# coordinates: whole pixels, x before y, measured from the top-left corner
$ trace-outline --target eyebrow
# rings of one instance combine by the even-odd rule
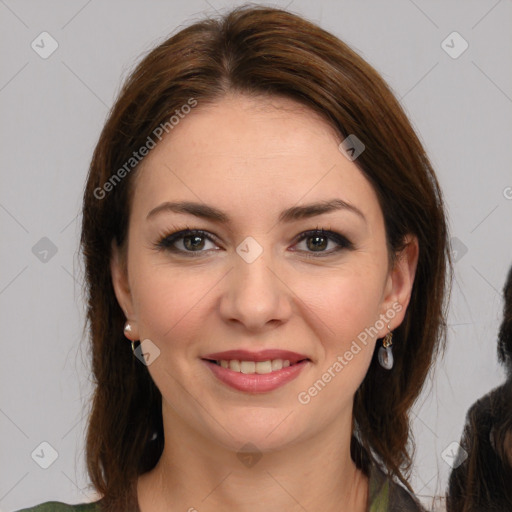
[[[298,220],[336,211],[343,210],[354,213],[366,222],[364,214],[355,206],[340,199],[332,199],[319,202],[298,206],[291,207],[282,211],[279,216],[279,222],[292,222]],[[201,203],[186,201],[180,202],[164,202],[150,211],[147,216],[147,220],[162,212],[168,212],[183,213],[213,221],[227,224],[231,223],[231,219],[228,214],[214,207]]]

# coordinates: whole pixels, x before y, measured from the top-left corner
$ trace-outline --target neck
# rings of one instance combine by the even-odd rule
[[[166,512],[177,510],[208,512],[213,511],[261,512],[271,510],[341,512],[363,512],[367,510],[368,483],[366,477],[356,466],[350,456],[351,420],[333,425],[328,432],[323,431],[291,446],[279,450],[248,453],[238,453],[223,446],[181,424],[179,418],[173,417],[168,429],[164,418],[165,445],[162,455],[154,469],[140,477],[137,485],[138,501],[141,512]]]

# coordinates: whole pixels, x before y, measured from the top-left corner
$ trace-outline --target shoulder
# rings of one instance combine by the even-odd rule
[[[21,509],[16,512],[102,512],[99,505],[102,500],[97,500],[99,501],[88,503],[74,504],[74,505],[56,501],[50,501],[39,504],[32,507]]]
[[[397,512],[425,512],[425,510],[416,498],[409,493],[404,487],[395,482],[376,466],[372,466],[370,470],[369,485],[369,512],[386,512],[390,511]]]

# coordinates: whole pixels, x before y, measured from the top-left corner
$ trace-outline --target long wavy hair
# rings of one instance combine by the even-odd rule
[[[267,7],[242,6],[216,18],[207,18],[187,26],[149,52],[128,76],[111,110],[93,154],[84,195],[81,246],[85,261],[88,329],[91,343],[92,370],[95,387],[87,432],[86,456],[89,475],[107,510],[126,510],[133,502],[133,488],[138,476],[154,467],[162,452],[164,441],[160,394],[145,366],[135,359],[123,334],[125,317],[115,297],[109,265],[113,240],[122,248],[126,239],[133,180],[138,168],[120,175],[119,171],[159,125],[194,97],[198,107],[221,100],[229,91],[251,96],[286,96],[320,114],[339,134],[340,141],[353,134],[365,144],[365,150],[354,162],[375,189],[384,218],[390,262],[403,247],[406,234],[416,235],[419,242],[419,259],[410,303],[403,323],[394,331],[394,370],[381,369],[375,353],[366,377],[356,393],[353,412],[355,436],[352,445],[352,457],[366,471],[371,460],[407,486],[413,448],[410,434],[409,411],[421,390],[432,363],[445,341],[447,297],[450,289],[451,263],[444,204],[438,181],[427,156],[404,111],[383,79],[367,62],[336,37],[294,13]]]

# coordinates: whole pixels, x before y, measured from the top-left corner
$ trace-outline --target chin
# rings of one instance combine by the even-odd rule
[[[209,435],[209,439],[216,439],[219,445],[226,449],[236,452],[254,451],[265,452],[278,451],[298,441],[300,431],[296,421],[286,421],[290,413],[286,411],[281,412],[275,409],[268,411],[268,415],[263,413],[261,408],[254,408],[249,414],[246,410],[237,417],[231,416],[229,420],[219,421],[223,425],[229,425],[225,430],[217,424],[212,425],[213,429]],[[288,419],[292,418],[291,414]]]

